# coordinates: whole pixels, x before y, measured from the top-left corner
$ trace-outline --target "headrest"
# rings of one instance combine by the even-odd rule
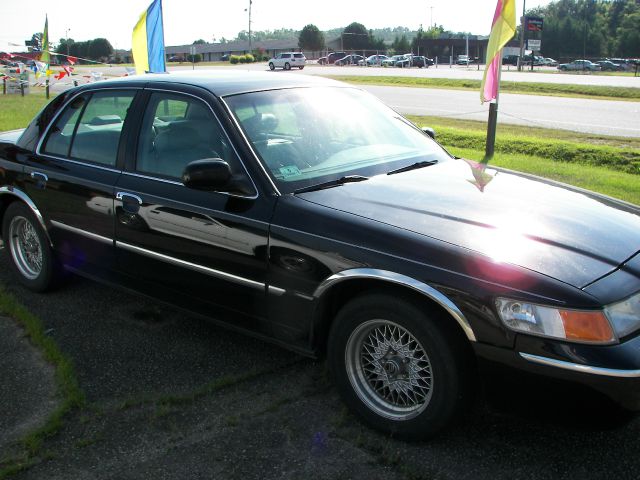
[[[180,149],[191,148],[201,143],[201,139],[196,130],[188,126],[177,124],[171,125],[171,126],[159,133],[155,140],[155,146],[157,150],[176,150]]]

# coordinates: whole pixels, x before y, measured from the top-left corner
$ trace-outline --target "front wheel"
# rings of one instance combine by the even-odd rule
[[[328,348],[328,363],[336,385],[345,402],[369,425],[386,433],[405,438],[424,439],[434,435],[448,424],[465,404],[469,397],[471,370],[469,356],[459,335],[447,323],[454,321],[436,312],[432,313],[423,305],[419,305],[410,300],[385,294],[372,294],[354,299],[340,310],[331,329]]]
[[[274,66],[273,62],[270,62],[268,66],[269,66],[269,69],[273,71],[275,68],[275,64]]]
[[[54,285],[59,269],[58,265],[43,229],[32,212],[24,203],[14,202],[9,205],[5,213],[2,228],[3,238],[10,256],[12,269],[17,275],[20,282],[29,289],[39,292],[46,291]]]
[[[291,68],[290,64],[289,63],[285,63],[284,68],[286,70],[290,70]]]
[[[300,70],[304,69],[304,66],[300,66],[299,68]]]

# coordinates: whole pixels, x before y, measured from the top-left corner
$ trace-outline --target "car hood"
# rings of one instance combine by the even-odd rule
[[[302,198],[321,205],[427,236],[483,254],[495,261],[505,262],[523,267],[580,288],[611,272],[640,250],[640,209],[629,204],[578,189],[537,178],[491,168],[482,170],[477,163],[463,160],[451,160],[429,167],[388,176],[380,175],[363,182],[346,184],[338,187],[301,194]]]
[[[15,144],[20,137],[24,131],[24,129],[19,129],[15,130],[2,132],[0,132],[0,142],[4,143],[8,143]]]

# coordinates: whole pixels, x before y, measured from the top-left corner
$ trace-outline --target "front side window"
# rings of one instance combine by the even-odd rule
[[[282,192],[288,193],[297,189],[350,175],[372,176],[423,161],[442,161],[452,158],[444,149],[401,116],[364,91],[350,88],[299,88],[250,93],[231,96],[225,99],[261,160]]]
[[[142,173],[179,180],[187,164],[196,160],[219,158],[227,162],[230,166],[233,173],[239,173],[243,171],[239,160],[232,149],[217,120],[207,105],[202,101],[190,96],[160,92],[156,92],[151,95],[144,117],[138,147],[136,170]]]
[[[72,100],[58,118],[48,134],[43,147],[43,153],[88,162],[112,167],[116,165],[118,148],[122,130],[127,113],[135,95],[135,92],[109,91],[103,91],[92,94],[81,95]]]

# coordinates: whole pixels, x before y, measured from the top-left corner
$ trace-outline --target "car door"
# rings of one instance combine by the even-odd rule
[[[52,122],[44,137],[26,164],[24,184],[26,192],[39,208],[47,225],[53,245],[61,259],[69,268],[87,272],[101,274],[103,270],[111,270],[114,265],[114,226],[113,189],[121,171],[118,160],[122,137],[129,123],[128,111],[140,90],[130,89],[100,89],[85,91],[71,97]]]
[[[268,334],[269,330],[266,321],[266,257],[269,219],[272,209],[269,199],[260,196],[238,155],[209,104],[196,96],[184,91],[170,91],[148,90],[134,160],[118,180],[116,191],[116,247],[119,269],[136,282],[136,287],[151,295],[162,298],[243,328]],[[190,161],[219,157],[228,163],[234,176],[246,186],[243,192],[225,193],[187,188],[181,181],[182,172]]]

